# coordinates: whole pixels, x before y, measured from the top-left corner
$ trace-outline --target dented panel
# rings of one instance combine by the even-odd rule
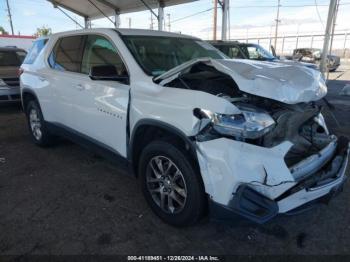
[[[267,62],[238,59],[217,59],[203,58],[190,61],[172,69],[156,78],[156,80],[162,80],[159,84],[164,85],[173,80],[183,71],[198,63],[205,63],[214,67],[219,71],[231,76],[238,86],[240,90],[250,94],[263,97],[268,98],[288,104],[294,104],[303,102],[307,102],[319,100],[327,94],[327,88],[320,72],[303,66],[285,64],[274,62]]]

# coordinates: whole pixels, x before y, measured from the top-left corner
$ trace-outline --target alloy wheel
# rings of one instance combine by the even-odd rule
[[[187,197],[187,189],[185,180],[182,173],[178,167],[168,158],[164,156],[154,156],[149,162],[147,167],[146,178],[147,188],[152,197],[153,201],[161,208],[163,212],[167,213],[174,214],[181,212],[185,206]]]
[[[31,131],[36,140],[40,140],[42,138],[41,123],[37,109],[33,108],[30,110],[29,117],[29,121],[31,129]]]

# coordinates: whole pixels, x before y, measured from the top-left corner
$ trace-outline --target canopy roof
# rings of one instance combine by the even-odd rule
[[[64,8],[75,13],[84,17],[88,17],[92,19],[101,18],[105,16],[110,16],[114,15],[117,10],[120,14],[148,10],[149,7],[153,9],[159,7],[159,2],[164,7],[197,1],[198,0],[46,0],[53,4]]]

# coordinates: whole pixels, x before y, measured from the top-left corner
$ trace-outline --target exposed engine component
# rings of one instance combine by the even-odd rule
[[[308,156],[316,153],[326,146],[331,142],[331,138],[325,125],[322,125],[322,115],[320,115],[321,108],[313,102],[290,105],[269,99],[248,94],[241,91],[231,77],[217,70],[213,67],[200,62],[180,74],[172,81],[167,84],[167,86],[196,90],[209,93],[216,96],[222,97],[232,103],[242,111],[242,115],[222,115],[215,112],[199,112],[197,108],[195,114],[198,118],[209,118],[211,121],[211,125],[208,124],[210,121],[206,121],[207,127],[197,135],[199,140],[210,140],[222,136],[228,136],[234,139],[251,143],[267,147],[273,147],[284,141],[289,141],[294,144],[286,156],[285,161],[289,167]],[[275,121],[274,126],[269,118],[270,117]],[[265,127],[262,123],[266,123]],[[255,130],[260,132],[252,132]]]

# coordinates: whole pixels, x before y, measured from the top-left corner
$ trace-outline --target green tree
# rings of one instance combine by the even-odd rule
[[[1,25],[0,27],[0,34],[4,35],[8,35],[8,33]]]
[[[52,34],[52,32],[51,28],[44,26],[40,27],[42,28],[37,28],[37,31],[35,35],[38,37],[47,36],[51,34]]]

